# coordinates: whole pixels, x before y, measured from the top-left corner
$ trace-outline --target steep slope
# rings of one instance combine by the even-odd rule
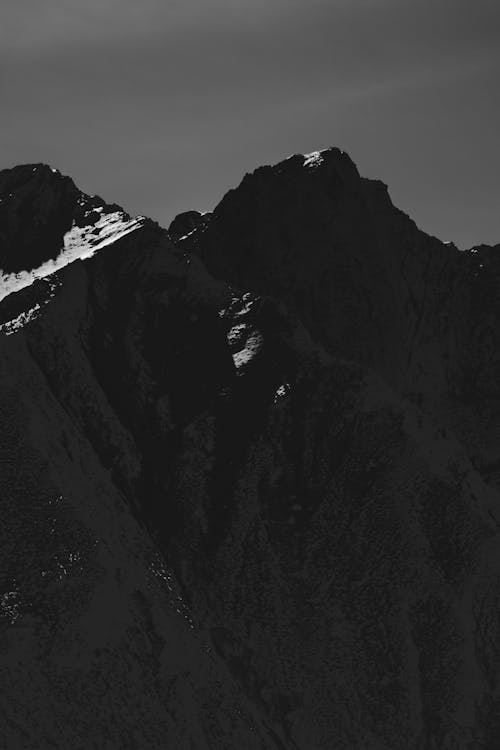
[[[43,278],[77,259],[88,257],[101,248],[117,240],[146,223],[150,225],[155,223],[142,217],[134,220],[116,204],[109,205],[97,196],[90,196],[78,190],[72,180],[44,164],[18,166],[9,170],[0,170],[0,300],[8,295],[32,284],[34,280]]]
[[[3,616],[0,714],[8,747],[77,747],[375,749],[497,748],[500,736],[498,620],[500,500],[493,471],[483,466],[495,420],[495,356],[486,356],[496,333],[496,253],[485,250],[463,254],[426,235],[392,205],[383,184],[362,179],[347,155],[333,149],[256,170],[210,214],[182,214],[167,233],[152,222],[141,221],[98,250],[80,242],[83,258],[7,297],[0,306],[3,531],[0,599]],[[465,347],[473,342],[487,377],[462,393],[474,362]],[[62,233],[36,263],[60,254]]]
[[[189,277],[189,263],[172,248],[163,231],[148,222],[106,246],[106,250],[84,261],[79,260],[3,301],[0,370],[2,544],[0,598],[0,723],[4,748],[103,748],[280,747],[279,738],[235,683],[201,626],[193,621],[177,578],[148,531],[142,505],[148,509],[148,449],[153,454],[156,440],[164,447],[170,422],[167,386],[157,381],[141,350],[160,350],[163,342],[146,338],[170,293],[175,301],[181,289],[199,284],[196,272]],[[188,304],[180,311],[190,316]],[[59,239],[51,254],[59,252]]]

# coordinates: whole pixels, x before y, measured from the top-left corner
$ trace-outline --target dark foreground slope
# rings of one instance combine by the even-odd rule
[[[179,216],[169,232],[81,194],[71,206],[61,235],[36,258],[38,265],[71,249],[68,266],[7,297],[0,306],[1,530],[0,560],[0,726],[8,748],[213,748],[388,749],[497,748],[500,742],[500,698],[497,687],[500,664],[500,500],[498,490],[498,260],[493,248],[463,253],[424,234],[391,203],[383,184],[360,178],[349,157],[334,149],[306,158],[300,156],[257,170],[226,196],[213,214]],[[23,220],[2,230],[13,270],[23,268],[15,249],[37,235],[30,220],[33,191],[25,189],[22,169],[5,177]],[[42,205],[39,223],[74,184],[52,185],[63,177],[44,171],[53,197]]]

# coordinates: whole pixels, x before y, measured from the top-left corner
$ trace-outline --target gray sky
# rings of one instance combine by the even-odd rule
[[[2,109],[0,124],[0,168],[24,162],[45,161],[72,177],[82,189],[168,224],[177,212],[193,208],[210,211],[228,189],[237,185],[245,172],[293,154],[336,145],[348,151],[363,175],[387,182],[394,202],[413,217],[422,229],[464,247],[481,242],[500,243],[500,2],[493,0],[84,0],[2,0],[0,7],[0,89]]]

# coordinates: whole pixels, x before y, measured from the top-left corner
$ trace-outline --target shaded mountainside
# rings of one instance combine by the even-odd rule
[[[362,178],[345,153],[333,149],[258,169],[227,195],[212,214],[184,213],[167,230],[79,192],[71,181],[39,164],[0,172],[0,239],[6,297],[0,305],[1,532],[0,593],[0,725],[6,748],[277,748],[289,750],[497,749],[500,741],[500,554],[498,321],[498,253],[484,245],[464,253],[425,234],[391,202],[384,184]]]

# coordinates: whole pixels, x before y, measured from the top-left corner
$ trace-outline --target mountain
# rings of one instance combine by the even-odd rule
[[[362,178],[347,154],[333,148],[256,169],[210,213],[185,212],[167,229],[79,191],[70,179],[41,164],[0,171],[0,251],[4,296],[0,306],[0,494],[3,519],[0,550],[0,724],[6,748],[262,748],[294,750],[496,749],[500,741],[500,618],[500,441],[498,249],[482,246],[463,252],[420,231],[409,217],[393,206],[384,183]]]

